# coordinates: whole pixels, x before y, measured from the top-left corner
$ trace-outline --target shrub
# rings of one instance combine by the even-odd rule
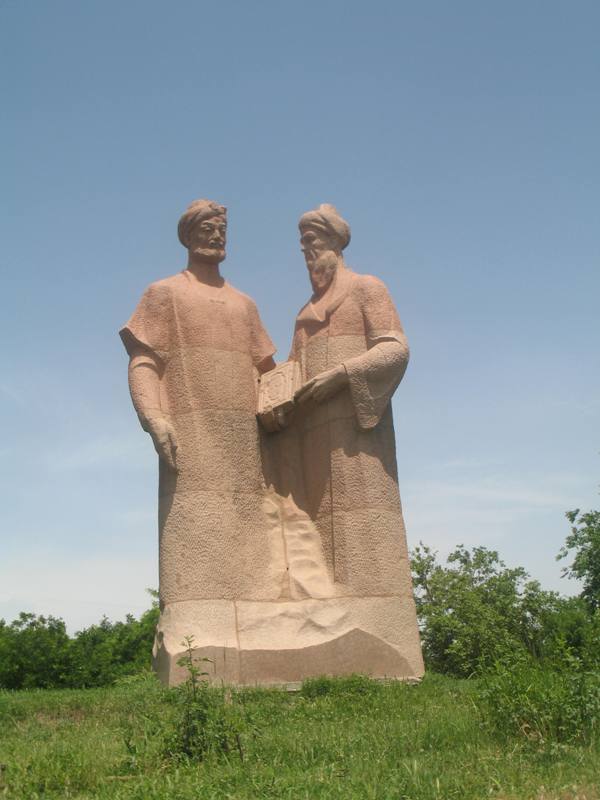
[[[210,660],[194,658],[193,650],[193,635],[185,639],[187,650],[185,655],[179,662],[188,672],[187,681],[171,690],[173,700],[178,710],[172,728],[165,738],[163,753],[168,759],[200,761],[210,754],[218,755],[227,755],[235,750],[243,761],[241,735],[244,725],[244,719],[239,705],[234,702],[235,697],[231,689],[210,687],[206,679],[207,673],[202,671],[198,664]]]
[[[571,524],[571,532],[557,557],[559,560],[568,557],[573,550],[574,554],[572,563],[564,568],[563,575],[567,577],[573,577],[583,581],[582,597],[593,611],[600,609],[600,511],[591,511],[582,513],[577,509],[566,513],[567,518]]]
[[[521,654],[497,663],[482,680],[479,697],[485,721],[497,732],[506,736],[519,735],[537,744],[587,742],[597,739],[600,728],[600,670],[589,669],[578,659],[565,652],[561,664],[555,661],[553,667],[535,661],[530,657]]]
[[[450,675],[465,677],[483,672],[499,660],[517,651],[539,655],[543,649],[545,639],[544,622],[556,609],[560,599],[556,593],[544,591],[522,568],[507,568],[495,552],[479,546],[470,551],[460,545],[449,555],[446,566],[437,562],[437,554],[421,543],[411,554],[415,595],[425,658],[428,668]]]
[[[104,686],[112,683],[120,677],[137,673],[150,667],[152,645],[159,612],[158,607],[155,603],[152,608],[143,613],[138,622],[132,615],[127,615],[125,622],[111,623],[106,617],[97,625],[93,625],[77,633],[71,643],[72,659],[72,671],[70,685],[78,688]]]
[[[0,619],[0,688],[13,689],[48,688],[69,686],[72,672],[72,660],[70,650],[70,641],[63,620],[50,616],[46,617],[23,612],[9,625]]]
[[[10,624],[0,619],[0,688],[11,689],[50,688],[80,688],[106,686],[123,676],[137,673],[150,666],[151,650],[159,612],[157,602],[137,620],[129,614],[124,622],[112,623],[105,618],[99,623],[76,633],[73,638],[69,637],[63,620],[23,612]]]
[[[574,657],[587,669],[596,669],[600,667],[600,610],[591,613],[587,601],[580,596],[570,598],[560,598],[552,609],[546,609],[541,616],[543,633],[538,655],[546,664],[562,663],[566,653]]]

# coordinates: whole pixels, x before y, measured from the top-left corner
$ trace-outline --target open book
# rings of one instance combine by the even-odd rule
[[[257,415],[262,425],[267,431],[272,432],[280,430],[284,427],[286,415],[294,408],[294,394],[302,384],[299,364],[294,361],[287,361],[278,365],[273,369],[263,374],[260,378]]]

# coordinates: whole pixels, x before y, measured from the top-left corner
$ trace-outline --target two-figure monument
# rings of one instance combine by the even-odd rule
[[[130,357],[129,384],[134,406],[159,455],[159,586],[161,611],[153,653],[154,667],[163,681],[174,685],[185,676],[178,662],[184,649],[184,637],[192,636],[197,654],[211,659],[208,670],[215,680],[247,685],[292,684],[312,675],[362,673],[375,677],[414,678],[422,676],[423,668],[398,486],[391,399],[409,361],[406,339],[388,291],[379,279],[350,271],[342,256],[350,238],[349,226],[332,206],[323,206],[302,216],[299,234],[314,293],[297,316],[290,358],[276,367],[273,347],[253,301],[222,278],[219,264],[225,259],[226,208],[202,199],[190,206],[179,221],[179,239],[188,252],[188,265],[182,272],[150,285],[121,335]]]

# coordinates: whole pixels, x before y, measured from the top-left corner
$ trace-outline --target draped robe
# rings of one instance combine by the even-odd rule
[[[391,398],[406,369],[409,354],[407,342],[396,309],[384,284],[375,277],[357,274],[341,266],[326,294],[316,303],[309,302],[298,314],[290,357],[300,364],[303,382],[343,363],[348,375],[348,387],[321,404],[309,401],[295,419],[301,457],[302,481],[291,487],[297,504],[313,519],[322,543],[326,567],[338,597],[372,598],[373,618],[388,616],[389,628],[399,628],[390,637],[405,659],[405,674],[420,675],[423,669],[398,482]],[[372,629],[379,636],[378,622]],[[381,598],[381,607],[374,598]]]
[[[177,683],[187,676],[178,664],[183,637],[192,634],[197,655],[209,658],[214,680],[250,684],[295,682],[314,674],[360,672],[383,676],[415,677],[423,674],[398,493],[390,399],[406,363],[405,339],[384,286],[375,279],[340,270],[326,298],[326,314],[308,306],[298,318],[292,351],[306,379],[343,362],[351,379],[349,388],[321,406],[306,409],[283,435],[262,435],[264,464],[261,459],[256,416],[257,366],[275,351],[252,300],[226,283],[222,288],[207,287],[187,271],[150,285],[121,335],[130,356],[146,360],[158,372],[161,414],[173,425],[178,443],[176,472],[160,459],[159,496],[159,549],[161,614],[153,653],[155,668],[167,683]]]
[[[264,490],[256,419],[257,365],[275,351],[252,300],[225,282],[221,288],[206,286],[187,270],[150,286],[120,334],[129,353],[147,358],[159,373],[161,412],[174,427],[178,443],[176,472],[160,458],[159,477],[159,579],[161,604],[202,599],[268,599],[278,597],[282,566],[264,511]]]

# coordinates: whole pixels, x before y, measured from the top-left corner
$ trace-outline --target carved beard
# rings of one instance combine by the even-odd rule
[[[193,248],[193,253],[198,256],[204,261],[209,262],[213,262],[217,264],[223,261],[226,256],[225,250],[223,248],[201,247]]]
[[[337,254],[333,251],[325,251],[308,265],[311,284],[315,295],[320,296],[327,290],[333,280],[338,263],[338,259]]]

